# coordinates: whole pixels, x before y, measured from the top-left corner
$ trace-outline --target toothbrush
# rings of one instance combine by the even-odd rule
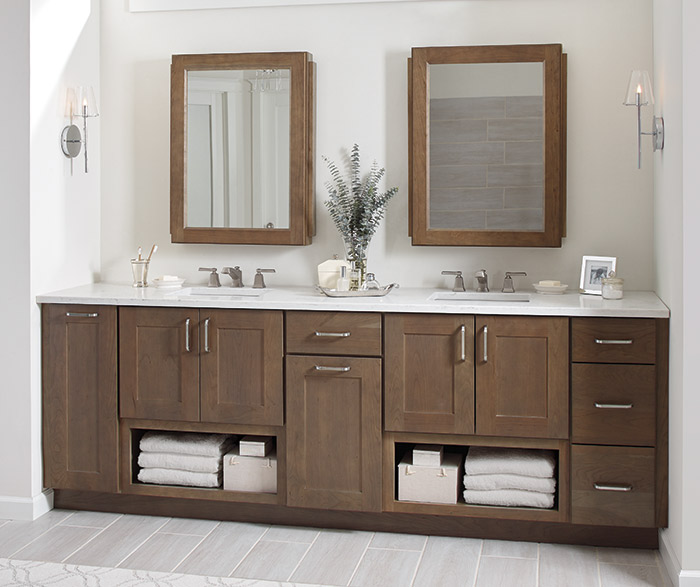
[[[140,261],[142,260],[142,248],[140,245],[138,248],[138,255],[137,260]]]
[[[152,255],[157,251],[158,247],[155,243],[152,247],[147,259],[147,262],[150,262]]]

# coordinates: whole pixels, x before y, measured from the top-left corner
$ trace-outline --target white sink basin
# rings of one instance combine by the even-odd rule
[[[450,292],[440,291],[432,294],[428,299],[434,301],[476,302],[530,302],[530,293],[513,293],[491,292],[478,292],[474,291],[458,292]]]
[[[194,287],[186,288],[167,294],[171,297],[184,298],[229,298],[233,299],[242,297],[247,298],[259,298],[269,291],[265,288],[252,288],[248,287],[238,288],[226,287],[222,286],[217,288],[203,287]]]

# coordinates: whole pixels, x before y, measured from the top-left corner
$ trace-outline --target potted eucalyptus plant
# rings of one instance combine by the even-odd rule
[[[332,179],[324,184],[330,196],[324,203],[343,239],[347,261],[351,262],[359,273],[359,284],[364,282],[367,265],[367,248],[385,213],[388,202],[398,191],[398,187],[393,187],[384,192],[380,191],[378,185],[385,173],[385,169],[379,167],[375,160],[368,174],[363,179],[360,168],[360,152],[358,144],[354,144],[350,152],[349,165],[349,178],[344,177],[336,164],[324,156],[323,159],[327,164]]]

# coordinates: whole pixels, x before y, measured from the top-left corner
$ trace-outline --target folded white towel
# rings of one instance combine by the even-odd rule
[[[513,489],[545,493],[554,493],[556,486],[556,480],[553,478],[544,478],[521,475],[505,474],[485,474],[481,475],[464,475],[464,485],[465,489],[474,490],[490,490]]]
[[[139,444],[141,451],[148,452],[162,452],[217,457],[228,452],[235,438],[230,435],[220,434],[207,434],[180,432],[160,432],[150,431],[145,433]]]
[[[209,457],[198,455],[192,455],[172,453],[156,452],[140,452],[138,459],[138,466],[145,468],[153,468],[172,469],[195,472],[208,473],[217,473],[221,470],[222,464],[222,456],[217,456]]]
[[[544,478],[549,478],[554,476],[555,460],[553,451],[548,450],[471,446],[465,460],[465,474],[513,474]]]
[[[551,509],[554,504],[554,494],[528,491],[524,491],[513,489],[505,489],[503,490],[484,491],[468,490],[463,491],[464,499],[467,504],[515,507],[529,507],[547,509]]]
[[[206,473],[156,468],[145,468],[140,470],[137,477],[140,482],[147,483],[169,485],[180,485],[209,488],[214,487],[220,487],[222,478],[221,473]]]

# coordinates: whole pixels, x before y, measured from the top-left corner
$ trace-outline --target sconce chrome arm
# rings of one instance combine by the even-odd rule
[[[663,118],[654,116],[652,122],[652,128],[651,132],[646,132],[642,131],[641,120],[641,107],[654,102],[651,79],[648,72],[643,70],[633,70],[631,74],[626,97],[623,104],[637,107],[637,117],[638,169],[641,169],[641,149],[642,135],[648,135],[653,137],[652,142],[653,152],[664,149],[664,122]]]

